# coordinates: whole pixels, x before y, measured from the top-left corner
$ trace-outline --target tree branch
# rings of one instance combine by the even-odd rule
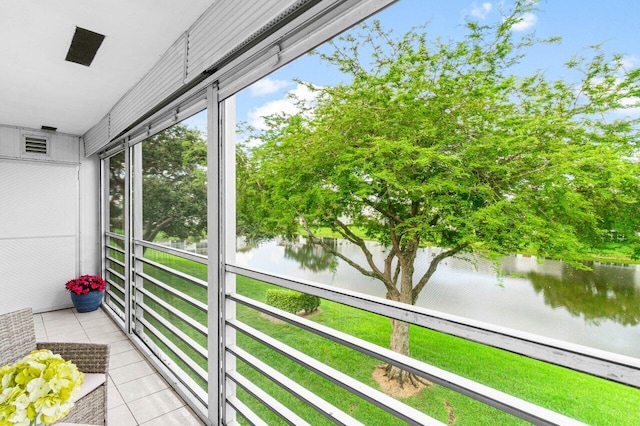
[[[150,222],[147,228],[143,234],[143,240],[147,241],[152,242],[160,231],[174,220],[173,217],[165,217],[161,222],[154,226]]]
[[[418,282],[414,287],[412,291],[412,300],[414,304],[417,298],[434,273],[435,273],[439,263],[444,259],[455,255],[468,247],[470,243],[464,243],[457,246],[452,249],[442,252],[436,256],[431,262],[429,267],[427,271]]]
[[[379,204],[375,204],[366,198],[360,197],[361,201],[372,208],[380,213],[384,216],[396,222],[397,223],[401,223],[403,222],[401,218],[395,215],[390,211],[382,208]]]
[[[367,263],[371,268],[372,270],[379,278],[384,283],[388,290],[391,288],[396,289],[382,271],[381,271],[375,263],[372,252],[366,247],[366,244],[364,240],[353,233],[349,227],[339,220],[340,219],[335,218],[331,220],[335,224],[342,230],[344,234],[349,236],[351,241],[358,245],[365,256]]]
[[[350,236],[349,240],[360,247],[364,254],[368,263],[372,270],[367,270],[357,263],[353,261],[327,244],[319,238],[314,235],[310,228],[306,219],[303,215],[299,214],[304,228],[313,243],[318,244],[330,253],[339,258],[364,275],[382,281],[388,291],[397,291],[391,282],[375,264],[373,260],[373,256],[367,248],[363,240],[355,235],[347,226],[337,219],[333,219],[333,222],[339,226],[342,230],[341,234]]]

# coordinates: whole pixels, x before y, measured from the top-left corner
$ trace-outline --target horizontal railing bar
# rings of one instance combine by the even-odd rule
[[[141,240],[133,239],[134,244],[149,248],[158,251],[168,254],[194,261],[195,262],[207,265],[208,260],[207,256],[200,255],[182,250],[176,249],[169,247]]]
[[[395,416],[412,425],[442,425],[444,424],[415,409],[333,368],[263,333],[237,320],[227,320],[227,325],[243,333],[266,346],[303,366],[337,385]]]
[[[640,388],[640,360],[592,348],[505,328],[386,299],[305,280],[293,279],[267,272],[249,269],[240,266],[227,264],[226,271],[232,273],[316,296],[339,303],[462,338],[582,372],[638,388]]]
[[[197,285],[202,288],[208,288],[208,283],[200,279],[162,264],[142,257],[135,260],[139,260],[153,267],[160,269],[173,275],[189,281]]]
[[[207,391],[201,388],[195,380],[184,370],[180,368],[175,368],[175,361],[171,359],[165,351],[161,350],[151,338],[151,334],[143,334],[132,333],[128,335],[130,340],[152,365],[182,397],[188,404],[195,403],[197,407],[191,406],[195,409],[200,412],[205,408],[208,400]]]
[[[267,426],[269,425],[254,413],[254,412],[235,396],[227,397],[226,402],[244,418],[250,425],[255,426]]]
[[[114,258],[110,256],[106,256],[106,260],[107,260],[116,264],[120,266],[125,267],[125,266],[124,262],[121,261]]]
[[[124,281],[125,281],[125,279],[123,275],[113,269],[114,268],[107,267],[106,266],[105,270],[110,273],[114,275],[118,278]]]
[[[104,234],[109,237],[112,238],[119,239],[117,240],[125,241],[125,236],[120,234],[115,233],[108,231],[107,230]]]
[[[208,312],[208,308],[207,304],[200,301],[191,296],[184,293],[145,273],[141,272],[134,271],[135,275],[148,281],[162,288],[177,297],[204,312]]]
[[[297,383],[281,373],[235,345],[231,345],[226,348],[229,353],[233,354],[236,358],[241,360],[270,379],[301,400],[305,402],[333,422],[339,425],[363,425],[363,424],[312,392]]]
[[[125,304],[123,300],[111,291],[112,290],[107,289],[106,291],[110,298],[114,299],[116,301],[124,308],[125,306]]]
[[[235,370],[226,372],[226,377],[230,379],[265,406],[277,415],[288,424],[292,426],[301,426],[306,425],[310,426],[310,424],[270,395],[240,374]]]
[[[176,345],[172,342],[162,333],[145,319],[143,318],[136,318],[136,321],[144,325],[145,331],[149,331],[172,351],[179,359],[185,363],[201,378],[207,382],[208,373],[186,354]]]
[[[116,289],[120,292],[124,294],[124,288],[119,285],[112,280],[111,279],[107,279],[106,281],[109,285],[109,286],[114,288]]]
[[[207,328],[170,304],[162,299],[156,295],[150,292],[146,289],[142,287],[143,288],[136,288],[137,291],[139,291],[166,309],[171,313],[175,315],[198,331],[203,335],[208,336]]]
[[[130,341],[142,354],[152,366],[166,381],[200,417],[206,418],[206,408],[207,392],[200,387],[197,383],[182,370],[172,369],[160,358],[159,353],[166,357],[166,355],[158,349],[154,351],[150,345],[156,346],[154,342],[147,336],[142,336],[126,333],[124,323],[123,319],[118,318],[118,313],[110,307],[105,307],[104,311],[128,337]]]
[[[105,249],[109,250],[113,250],[120,253],[124,255],[125,253],[124,249],[117,247],[109,245],[107,245],[106,244]]]
[[[339,344],[393,365],[457,392],[537,425],[583,425],[585,424],[555,412],[446,371],[410,357],[399,354],[389,349],[384,348],[351,335],[297,316],[237,294],[229,294],[228,298],[265,314],[269,315]]]
[[[208,359],[208,351],[192,338],[154,310],[143,302],[136,302],[135,306],[141,308],[145,314],[148,314],[168,329],[178,338],[205,359]]]
[[[103,304],[103,309],[111,319],[118,327],[124,331],[124,313],[119,309],[115,308],[109,304]]]

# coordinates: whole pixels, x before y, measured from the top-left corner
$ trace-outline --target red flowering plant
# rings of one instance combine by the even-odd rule
[[[106,287],[106,283],[102,277],[94,275],[82,275],[81,277],[77,278],[71,280],[66,283],[66,289],[78,295],[87,294],[90,292],[104,291]]]

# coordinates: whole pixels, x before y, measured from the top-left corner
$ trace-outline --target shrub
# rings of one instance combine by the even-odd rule
[[[316,296],[306,294],[290,290],[278,289],[269,289],[266,294],[266,298],[265,302],[269,305],[294,314],[303,311],[306,313],[314,312],[320,306],[320,298]]]

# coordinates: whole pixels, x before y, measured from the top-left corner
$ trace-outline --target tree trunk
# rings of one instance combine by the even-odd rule
[[[391,319],[391,323],[392,329],[390,341],[390,349],[402,355],[410,356],[409,345],[409,324],[395,319]],[[390,364],[385,365],[386,375],[389,380],[397,381],[398,384],[402,389],[407,382],[418,388],[418,382],[427,384],[428,382],[417,376]],[[387,293],[387,298],[412,305],[413,305],[411,274],[403,273],[401,287],[401,291],[399,297],[393,298]]]
[[[409,356],[409,324],[395,319],[391,319],[392,330],[390,343],[390,347],[393,351],[403,355]],[[421,379],[410,373],[390,364],[385,365],[386,372],[385,374],[389,380],[396,381],[402,389],[407,382],[416,387],[418,386],[417,382],[422,380]]]

